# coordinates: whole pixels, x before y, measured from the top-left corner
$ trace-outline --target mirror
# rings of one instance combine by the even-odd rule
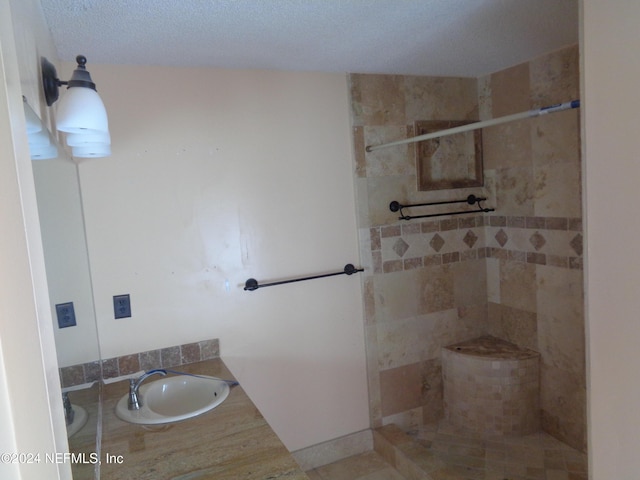
[[[100,355],[94,307],[77,164],[65,152],[61,146],[57,145],[57,157],[43,159],[32,155],[32,163],[44,253],[48,287],[51,305],[58,362],[61,372],[61,385],[63,389],[70,452],[96,452],[97,412],[99,386],[96,381],[100,379]],[[93,478],[93,466],[73,464],[74,479]],[[52,138],[46,126],[42,125],[43,131]],[[75,468],[88,470],[86,476]],[[29,107],[25,101],[25,111]]]

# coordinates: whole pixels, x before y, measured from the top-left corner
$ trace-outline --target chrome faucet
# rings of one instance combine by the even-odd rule
[[[159,374],[165,376],[167,372],[161,369],[157,369],[146,372],[137,379],[130,379],[129,389],[128,404],[128,410],[139,410],[143,404],[142,400],[139,396],[139,388],[143,381],[149,377],[155,374]]]
[[[63,405],[65,417],[65,421],[67,426],[71,425],[73,423],[75,412],[72,407],[70,399],[66,391],[63,395]]]

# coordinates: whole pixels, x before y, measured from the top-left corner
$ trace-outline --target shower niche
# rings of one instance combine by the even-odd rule
[[[453,134],[417,143],[415,148],[416,156],[416,171],[419,191],[426,191],[475,187],[483,186],[482,133],[481,129]],[[469,121],[439,120],[423,120],[414,122],[415,136],[423,135],[469,124],[475,122]]]

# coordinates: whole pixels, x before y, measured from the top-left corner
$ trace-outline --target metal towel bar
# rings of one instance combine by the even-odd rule
[[[246,291],[252,291],[260,288],[278,285],[309,280],[333,276],[345,274],[347,275],[351,275],[355,273],[364,271],[364,269],[358,269],[351,264],[346,264],[343,271],[333,273],[323,274],[299,278],[261,284],[260,285],[256,279],[251,278],[246,281],[244,289]]]
[[[496,210],[493,208],[485,208],[481,206],[481,202],[487,199],[484,197],[477,197],[474,195],[469,195],[466,199],[460,200],[444,201],[427,203],[403,205],[396,201],[392,201],[389,206],[390,210],[393,212],[400,212],[400,216],[399,219],[404,220],[441,216],[466,214],[473,213],[486,213]],[[449,204],[453,204],[456,203],[466,203],[470,205],[476,204],[478,208],[475,210],[467,210],[441,213],[412,216],[404,214],[403,209],[406,208],[428,206]]]

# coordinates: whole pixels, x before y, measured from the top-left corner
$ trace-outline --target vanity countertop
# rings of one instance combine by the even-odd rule
[[[120,420],[115,414],[115,404],[128,390],[128,383],[124,381],[104,386],[101,480],[203,480],[207,479],[224,480],[257,480],[276,479],[309,480],[250,399],[240,385],[232,387],[229,396],[220,406],[199,416],[176,423],[154,426],[133,425]],[[179,366],[176,370],[233,380],[233,376],[220,358]]]

